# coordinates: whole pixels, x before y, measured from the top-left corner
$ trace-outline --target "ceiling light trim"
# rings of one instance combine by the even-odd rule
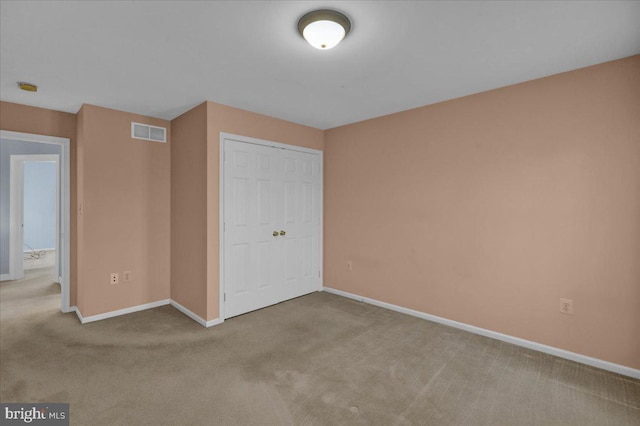
[[[342,40],[350,33],[352,25],[350,19],[344,14],[335,10],[327,9],[320,9],[311,11],[302,16],[298,21],[298,26],[297,26],[299,34],[313,46],[311,42],[304,34],[305,28],[314,23],[321,21],[328,21],[333,22],[341,26],[344,30],[344,36],[335,44],[337,45]],[[323,46],[322,50],[327,50],[335,46],[335,45],[325,49]]]

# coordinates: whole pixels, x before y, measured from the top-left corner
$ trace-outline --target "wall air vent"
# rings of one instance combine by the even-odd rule
[[[131,137],[137,139],[166,143],[166,128],[148,125],[135,122],[131,122]]]

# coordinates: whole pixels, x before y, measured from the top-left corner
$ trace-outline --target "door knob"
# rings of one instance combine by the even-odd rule
[[[274,231],[273,234],[274,237],[277,237],[279,235],[278,231]]]
[[[287,235],[285,234],[287,233],[283,230],[281,230],[279,234],[281,236]]]

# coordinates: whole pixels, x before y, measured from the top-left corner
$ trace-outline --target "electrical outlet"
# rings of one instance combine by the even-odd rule
[[[348,271],[352,271],[352,267],[353,267],[352,261],[347,261],[347,267]]]
[[[113,286],[113,284],[118,284],[119,282],[119,274],[117,273],[111,273],[110,278],[110,282]]]
[[[123,276],[123,280],[124,282],[128,282],[131,281],[131,276],[132,272],[130,271],[124,271]]]
[[[573,314],[573,300],[571,299],[561,298],[560,301],[560,312],[566,314]]]

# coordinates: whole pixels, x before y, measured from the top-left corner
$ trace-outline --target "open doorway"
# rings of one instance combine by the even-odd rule
[[[70,180],[69,139],[5,131],[0,131],[2,178],[0,198],[2,198],[0,247],[2,252],[0,263],[0,276],[3,282],[9,280],[17,284],[21,280],[32,282],[34,277],[43,282],[60,282],[61,308],[63,312],[70,312],[69,293],[70,270],[69,265],[69,244],[70,210],[69,201]]]
[[[60,219],[59,207],[60,203],[59,170],[60,146],[39,144],[44,150],[58,153],[48,154],[10,155],[11,184],[10,197],[10,216],[14,217],[14,227],[19,231],[14,233],[15,253],[22,247],[23,256],[15,256],[17,279],[23,278],[24,271],[35,269],[50,269],[53,280],[60,282],[61,273],[60,262],[61,258],[59,249]],[[21,147],[25,144],[34,144],[30,142],[20,142]],[[19,266],[22,257],[22,267]]]

